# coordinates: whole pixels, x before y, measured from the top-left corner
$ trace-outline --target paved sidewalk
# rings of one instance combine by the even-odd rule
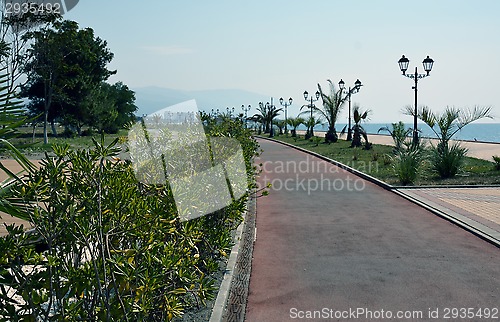
[[[341,321],[349,319],[343,313],[355,311],[358,321],[383,320],[375,317],[392,315],[392,320],[404,320],[396,314],[410,314],[414,321],[444,320],[447,309],[473,308],[476,313],[487,308],[498,310],[500,301],[500,249],[419,206],[391,192],[319,159],[277,143],[259,140],[264,151],[259,162],[264,163],[264,170],[260,177],[260,184],[274,183],[269,196],[257,199],[257,228],[246,318],[248,322],[291,321],[304,317],[311,321]],[[448,202],[451,195],[434,195],[435,201]],[[482,320],[475,316],[471,318],[449,320]],[[428,192],[413,190],[417,195]]]
[[[401,192],[424,203],[429,206],[456,219],[465,224],[494,239],[500,244],[500,188],[481,188],[425,188],[397,189]]]

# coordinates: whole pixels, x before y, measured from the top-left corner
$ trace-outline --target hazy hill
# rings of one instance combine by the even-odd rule
[[[133,88],[136,94],[136,104],[139,108],[136,115],[150,114],[160,109],[195,98],[199,110],[203,110],[207,112],[218,109],[222,112],[225,112],[227,107],[231,108],[235,107],[235,113],[242,113],[241,105],[252,106],[250,114],[254,114],[259,102],[266,102],[270,100],[268,96],[243,90],[235,89],[210,90],[200,91],[187,91],[156,87]],[[275,103],[279,104],[276,98]]]

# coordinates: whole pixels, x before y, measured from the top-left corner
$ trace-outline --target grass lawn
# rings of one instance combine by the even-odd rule
[[[392,185],[401,185],[394,173],[393,166],[393,146],[373,144],[372,150],[365,150],[362,148],[350,148],[350,142],[341,139],[337,143],[325,144],[323,138],[317,146],[314,142],[304,140],[303,136],[295,140],[294,138],[281,135],[274,138],[320,154],[356,169],[379,179]],[[494,163],[486,160],[467,157],[464,166],[459,174],[453,178],[445,179],[441,179],[431,171],[428,163],[424,162],[421,173],[414,185],[420,186],[427,185],[485,185],[500,184],[500,171],[494,169]]]
[[[92,137],[93,138],[100,142],[101,135],[96,133],[90,135],[78,137],[78,136],[69,138],[61,135],[57,137],[53,137],[49,127],[49,144],[43,144],[43,127],[37,127],[35,134],[35,138],[33,141],[32,128],[30,127],[20,127],[18,129],[19,135],[15,138],[8,140],[13,144],[23,153],[30,158],[35,158],[42,157],[45,152],[52,152],[52,144],[69,144],[72,149],[85,149],[93,147]],[[128,131],[126,130],[121,130],[116,134],[105,134],[105,142],[108,144],[118,137],[127,137]],[[0,149],[0,157],[9,158],[10,156],[9,152],[5,149]],[[63,132],[63,128],[59,127],[57,132],[62,133]]]

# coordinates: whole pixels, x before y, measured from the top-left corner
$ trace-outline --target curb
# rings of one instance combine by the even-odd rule
[[[228,300],[237,260],[238,255],[240,247],[242,240],[243,229],[246,224],[247,216],[247,210],[243,215],[243,220],[239,225],[236,230],[235,237],[236,242],[233,246],[226,266],[222,283],[221,283],[217,297],[213,307],[212,314],[209,321],[212,322],[222,322],[225,311],[226,304]]]
[[[247,202],[247,211],[245,211],[243,220],[237,228],[234,239],[236,241],[231,251],[221,285],[215,302],[212,310],[212,314],[209,321],[212,322],[235,321],[243,321],[245,315],[248,292],[248,288],[250,277],[251,264],[255,234],[256,200],[256,193],[251,193]]]
[[[478,188],[491,187],[498,188],[498,185],[482,186],[439,186],[411,187],[402,187],[390,185],[378,179],[357,170],[332,159],[319,154],[291,144],[274,139],[258,136],[255,137],[284,145],[317,157],[323,160],[333,164],[365,179],[419,206],[444,219],[469,232],[497,247],[500,248],[500,240],[492,236],[480,228],[470,224],[438,209],[421,200],[414,198],[397,189],[436,188],[452,188],[456,187],[465,188]]]

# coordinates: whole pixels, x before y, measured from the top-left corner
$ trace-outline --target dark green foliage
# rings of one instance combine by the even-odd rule
[[[23,68],[29,78],[23,89],[23,96],[30,99],[29,109],[35,114],[43,114],[44,130],[44,143],[48,142],[46,133],[47,123],[57,119],[67,126],[73,126],[79,133],[82,126],[91,122],[94,114],[92,109],[93,105],[89,103],[91,96],[100,85],[104,81],[117,72],[108,70],[105,66],[112,60],[113,55],[107,47],[107,43],[94,35],[92,28],[80,29],[75,21],[62,21],[58,20],[50,26],[30,34],[33,40],[32,46],[29,51],[29,59]]]
[[[122,128],[136,119],[134,113],[137,109],[135,103],[135,93],[121,82],[116,83],[113,85],[103,82],[94,90],[87,103],[92,106],[88,108],[93,111],[90,124],[99,132],[112,133],[116,133]]]
[[[433,169],[443,178],[449,178],[455,176],[459,171],[464,162],[468,150],[461,147],[458,143],[453,143],[450,148],[450,142],[455,134],[467,125],[482,118],[492,118],[491,114],[491,107],[481,107],[475,106],[473,110],[467,109],[460,109],[453,107],[448,107],[441,113],[435,113],[425,106],[419,109],[417,117],[426,123],[435,134],[439,142],[436,146],[432,146],[431,150],[431,161]],[[408,106],[406,113],[413,116],[415,112]]]
[[[218,262],[227,255],[232,245],[231,231],[239,224],[245,207],[246,196],[217,212],[186,222],[179,221],[174,200],[168,185],[149,185],[137,183],[130,162],[117,159],[119,151],[116,140],[108,146],[102,141],[94,141],[94,149],[73,151],[67,146],[54,146],[55,158],[45,157],[39,169],[31,169],[25,179],[14,186],[8,196],[23,199],[25,206],[20,208],[35,226],[35,236],[31,237],[19,228],[9,227],[9,235],[0,239],[0,303],[0,317],[7,320],[24,319],[83,321],[168,321],[181,315],[184,310],[204,304],[215,295],[211,273],[218,269]],[[246,162],[249,181],[253,182],[255,171],[251,159],[256,154],[258,146],[240,120],[207,120],[207,135],[232,137],[240,140]],[[34,251],[33,238],[39,238],[48,245],[42,257]],[[6,292],[6,286],[13,286],[22,300],[15,304]],[[21,270],[26,263],[37,269],[25,273]]]
[[[359,106],[355,105],[353,109],[353,119],[355,123],[352,129],[353,133],[353,139],[352,137],[351,147],[360,147],[362,144],[362,138],[364,139],[365,145],[365,149],[367,150],[371,149],[371,145],[368,140],[368,136],[366,131],[361,124],[362,121],[366,120],[371,110],[367,110],[361,113]]]
[[[495,170],[500,170],[500,157],[498,156],[494,156],[492,157],[495,163],[494,168],[495,166]]]
[[[288,125],[290,125],[292,128],[291,133],[291,137],[295,137],[297,136],[296,131],[297,127],[305,123],[305,120],[303,118],[299,117],[294,117],[296,118],[289,118],[287,119]]]
[[[467,153],[467,149],[460,146],[460,144],[456,143],[446,145],[442,145],[441,143],[436,146],[438,147],[433,147],[430,152],[430,159],[432,166],[433,170],[442,178],[449,178],[453,177],[457,174],[464,164]]]
[[[324,93],[320,84],[318,84],[318,88],[322,101],[323,108],[318,108],[314,106],[313,109],[326,119],[328,126],[328,130],[325,136],[325,142],[330,143],[338,142],[338,135],[336,131],[335,126],[337,119],[340,114],[342,107],[345,102],[345,98],[342,98],[343,93],[343,89],[337,90],[335,86],[331,80],[327,80],[330,90],[330,94]]]
[[[394,152],[397,153],[402,149],[404,148],[404,144],[409,135],[412,131],[413,130],[409,128],[407,129],[405,128],[405,124],[401,121],[397,122],[399,123],[392,123],[392,129],[386,126],[379,129],[378,132],[384,131],[388,132],[391,136],[394,142],[395,150]]]
[[[259,112],[259,114],[255,114],[251,119],[256,122],[261,123],[261,125],[264,129],[264,133],[269,133],[271,137],[274,135],[272,127],[273,120],[278,116],[283,109],[279,108],[272,104],[263,104],[261,103],[257,109]]]
[[[408,142],[404,146],[397,150],[396,155],[393,159],[394,159],[393,166],[395,173],[398,179],[401,184],[406,185],[415,183],[421,172],[421,167],[424,155],[424,150],[423,146],[419,143],[418,145],[414,145]]]

